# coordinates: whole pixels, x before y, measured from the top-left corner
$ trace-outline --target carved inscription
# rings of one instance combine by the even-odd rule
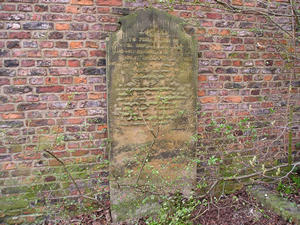
[[[191,160],[194,144],[191,137],[196,133],[195,105],[196,101],[196,62],[194,42],[190,36],[186,34],[180,24],[180,20],[154,9],[146,9],[121,19],[121,30],[112,36],[108,46],[108,93],[109,137],[111,139],[110,162],[112,216],[114,221],[120,221],[151,213],[157,209],[157,204],[156,200],[146,201],[147,194],[152,191],[164,193],[175,191],[180,191],[187,195],[191,190],[192,184],[195,174],[195,169]],[[139,191],[142,187],[143,191]]]
[[[126,43],[123,48],[118,49],[117,53],[121,56],[120,61],[121,69],[115,64],[116,70],[120,69],[121,78],[116,89],[117,94],[115,111],[113,113],[120,121],[120,126],[145,126],[145,122],[151,123],[152,125],[167,124],[170,120],[175,119],[179,111],[184,110],[185,105],[189,96],[186,90],[191,88],[191,84],[187,83],[182,83],[177,79],[176,75],[181,73],[178,63],[187,67],[191,66],[192,60],[192,56],[182,58],[184,52],[177,39],[171,40],[167,32],[156,29],[150,29],[145,32],[141,32],[138,39],[133,39]],[[180,63],[179,60],[185,60]]]

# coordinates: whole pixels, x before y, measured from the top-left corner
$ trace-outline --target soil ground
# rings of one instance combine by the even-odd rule
[[[285,225],[294,224],[286,221],[281,217],[270,211],[264,208],[253,198],[246,192],[245,188],[241,190],[229,195],[224,196],[217,201],[215,200],[211,203],[206,206],[198,205],[192,214],[191,219],[192,223],[196,225],[248,225],[252,224],[261,225]],[[100,225],[107,225],[111,223],[111,219],[109,211],[109,207],[104,209],[100,209],[88,215],[80,215],[72,219],[64,224],[77,224]],[[141,218],[138,223],[138,225],[145,225],[145,218]],[[125,223],[120,223],[120,225],[130,225]]]

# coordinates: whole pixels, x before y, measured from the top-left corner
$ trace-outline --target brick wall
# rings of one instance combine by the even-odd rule
[[[92,197],[107,200],[108,192],[108,177],[107,154],[105,148],[105,140],[107,136],[106,93],[106,40],[110,33],[119,30],[118,18],[132,12],[137,8],[149,6],[146,1],[127,2],[120,0],[0,0],[0,127],[1,131],[0,150],[0,221],[7,223],[30,221],[46,212],[57,212],[56,206],[62,207],[66,198],[70,201],[80,193],[65,172],[61,163],[46,151],[51,152],[63,162],[75,179],[81,192]],[[247,116],[256,130],[260,146],[245,142],[243,134],[237,136],[238,142],[227,146],[227,150],[238,152],[247,151],[251,155],[267,149],[271,155],[286,153],[286,135],[276,139],[283,129],[287,103],[291,101],[299,115],[299,82],[300,62],[295,60],[295,74],[292,68],[287,66],[287,52],[293,51],[289,44],[289,40],[282,31],[262,15],[254,11],[270,11],[277,14],[290,15],[289,0],[274,0],[269,3],[253,0],[234,0],[230,1],[234,7],[248,7],[249,13],[236,13],[224,9],[222,5],[216,4],[209,0],[201,0],[198,5],[191,2],[173,5],[173,10],[161,4],[152,5],[186,20],[186,31],[193,34],[198,41],[199,72],[198,77],[198,101],[200,105],[198,123],[198,131],[207,140],[217,139],[209,130],[209,123],[213,120],[234,124]],[[201,142],[200,153],[217,154],[218,149],[214,141]],[[286,16],[274,16],[274,20],[287,31],[291,31],[292,20]],[[300,139],[299,128],[294,124],[294,143]],[[292,87],[289,95],[289,81],[292,77]],[[299,120],[299,116],[294,112],[294,121]]]

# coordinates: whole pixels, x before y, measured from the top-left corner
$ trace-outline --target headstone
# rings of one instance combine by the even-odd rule
[[[110,155],[110,189],[112,217],[114,222],[137,218],[155,212],[158,208],[158,195],[177,192],[181,192],[187,195],[191,192],[192,185],[196,175],[195,166],[192,159],[195,147],[192,137],[196,132],[196,112],[197,60],[195,42],[184,30],[182,26],[183,21],[164,12],[154,9],[145,9],[120,19],[121,29],[110,37],[108,44],[108,104]]]

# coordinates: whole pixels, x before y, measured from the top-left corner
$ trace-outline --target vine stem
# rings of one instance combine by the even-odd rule
[[[78,185],[73,177],[67,168],[64,162],[55,155],[55,154],[48,150],[44,149],[43,151],[44,151],[51,156],[61,164],[64,169],[64,170],[68,175],[74,185],[79,193],[79,196],[84,198],[87,199],[92,200],[96,202],[102,206],[103,208],[104,206],[104,204],[103,204],[98,200],[94,198],[84,195],[82,193]]]

